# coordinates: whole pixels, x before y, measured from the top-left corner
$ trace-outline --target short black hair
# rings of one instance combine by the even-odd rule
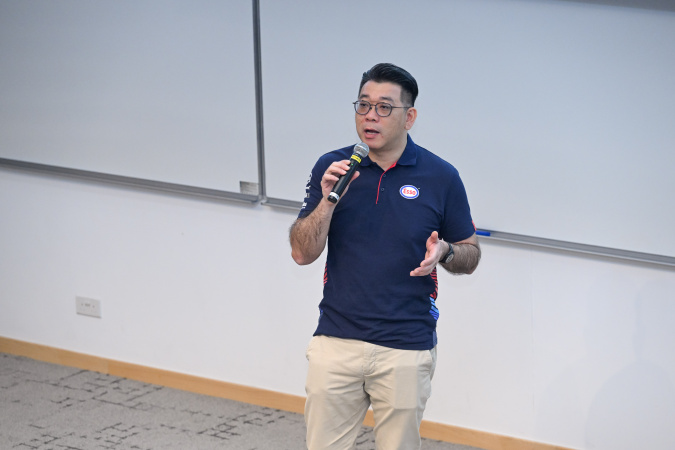
[[[414,106],[418,93],[418,86],[414,77],[407,71],[391,63],[380,63],[363,73],[359,89],[359,96],[363,87],[368,81],[372,81],[380,83],[389,82],[399,85],[402,91],[401,98],[402,102],[406,105]]]

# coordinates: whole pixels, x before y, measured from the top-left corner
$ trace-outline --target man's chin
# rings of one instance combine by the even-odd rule
[[[367,136],[363,135],[365,136],[361,136],[361,141],[368,145],[370,150],[376,149],[375,150],[379,149],[382,145],[381,140],[379,136]]]

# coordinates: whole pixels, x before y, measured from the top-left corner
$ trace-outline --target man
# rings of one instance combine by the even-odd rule
[[[324,296],[320,304],[319,324],[307,350],[309,365],[306,387],[307,446],[311,449],[352,449],[367,410],[372,404],[377,449],[419,449],[421,443],[419,429],[436,363],[436,321],[438,317],[436,264],[453,273],[473,273],[480,259],[480,251],[465,191],[456,168],[414,143],[408,134],[418,116],[414,104],[418,93],[417,82],[408,72],[392,64],[378,64],[363,74],[355,108],[356,129],[361,141],[369,145],[370,151],[336,205],[327,199],[336,181],[347,172],[353,145],[323,155],[312,170],[303,206],[289,233],[293,260],[302,265],[314,262],[328,245],[324,282]]]

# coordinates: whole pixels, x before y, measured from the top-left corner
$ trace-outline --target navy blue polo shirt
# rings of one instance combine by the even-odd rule
[[[411,277],[410,272],[419,266],[425,256],[427,240],[433,231],[438,231],[439,237],[449,242],[456,242],[469,238],[475,231],[465,190],[457,170],[449,163],[416,144],[408,137],[406,148],[397,163],[385,171],[367,157],[361,163],[359,177],[353,181],[336,206],[332,217],[328,236],[323,298],[319,304],[320,318],[315,334],[360,340],[392,348],[419,350],[432,349],[436,344],[436,323],[439,313],[435,303],[437,293],[436,271],[425,277]],[[349,159],[353,152],[353,145],[323,155],[314,166],[307,187],[305,202],[299,214],[300,218],[307,216],[322,199],[320,179],[333,161]]]

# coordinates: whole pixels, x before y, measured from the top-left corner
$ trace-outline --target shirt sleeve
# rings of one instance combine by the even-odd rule
[[[314,166],[307,181],[303,203],[298,215],[298,218],[303,218],[310,214],[318,205],[322,198],[321,179],[327,168],[324,161],[325,158],[320,158]]]
[[[442,228],[439,233],[439,237],[448,242],[458,242],[467,239],[475,233],[476,229],[473,221],[471,215],[468,199],[464,185],[457,171],[453,168],[453,172],[450,178],[451,182],[449,184]]]

